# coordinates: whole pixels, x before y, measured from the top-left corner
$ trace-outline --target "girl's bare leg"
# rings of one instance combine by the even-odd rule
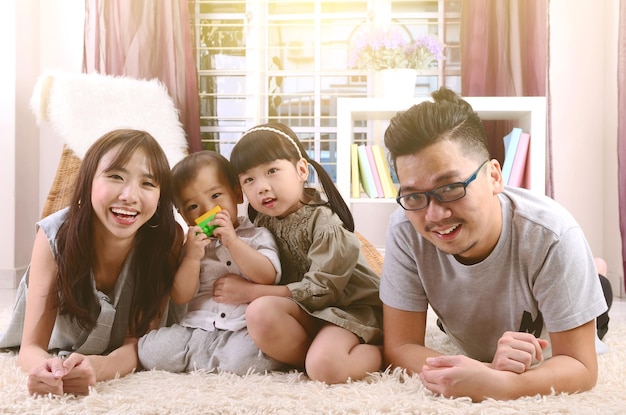
[[[281,362],[300,368],[304,368],[305,357],[317,328],[317,320],[306,313],[293,301],[285,297],[271,296],[265,296],[258,298],[249,304],[246,313],[246,317],[249,334],[259,349],[269,356]]]
[[[364,378],[368,372],[375,372],[380,370],[382,365],[382,352],[380,346],[360,343],[356,335],[345,329],[328,323],[318,333],[311,345],[306,357],[306,370],[309,377],[314,380],[324,381],[329,384],[342,383],[349,379],[356,380]]]

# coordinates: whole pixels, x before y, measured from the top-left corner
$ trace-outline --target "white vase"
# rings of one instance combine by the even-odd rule
[[[404,99],[412,98],[415,93],[417,70],[408,68],[397,68],[395,69],[385,69],[374,72],[374,96],[377,97]]]

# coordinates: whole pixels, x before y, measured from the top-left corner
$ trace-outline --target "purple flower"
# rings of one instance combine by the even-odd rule
[[[355,39],[352,45],[352,52],[349,58],[349,65],[356,68],[377,70],[389,68],[413,68],[418,70],[427,68],[433,60],[440,60],[444,59],[443,53],[444,47],[437,38],[427,35],[421,36],[416,42],[409,42],[404,32],[398,26],[379,26],[361,34]]]

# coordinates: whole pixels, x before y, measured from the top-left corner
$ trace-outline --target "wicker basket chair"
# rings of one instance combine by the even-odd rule
[[[383,256],[377,248],[372,245],[370,241],[365,238],[361,233],[355,232],[358,238],[361,243],[361,251],[367,260],[370,266],[379,277],[382,274]]]
[[[77,175],[81,161],[71,149],[64,145],[55,176],[43,208],[41,217],[43,218],[69,205]]]

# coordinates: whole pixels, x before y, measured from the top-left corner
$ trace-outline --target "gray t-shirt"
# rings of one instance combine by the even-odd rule
[[[452,341],[469,357],[489,363],[495,353],[498,340],[505,331],[531,332],[538,337],[548,338],[547,332],[560,332],[575,328],[594,319],[607,309],[591,251],[581,228],[567,211],[553,200],[524,189],[507,187],[499,197],[501,203],[503,226],[498,243],[488,257],[479,263],[471,265],[462,265],[453,256],[442,252],[416,232],[401,209],[392,214],[388,230],[380,293],[382,302],[399,310],[425,312],[430,305],[439,318]]]

